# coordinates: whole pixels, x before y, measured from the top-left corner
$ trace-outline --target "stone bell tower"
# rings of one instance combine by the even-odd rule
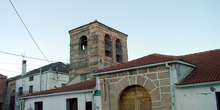
[[[79,27],[69,31],[70,37],[70,65],[71,69],[70,74],[71,79],[72,79],[79,75],[81,76],[81,80],[85,80],[88,78],[90,78],[90,74],[95,72],[97,70],[106,67],[114,65],[128,61],[127,48],[127,35],[114,29],[103,24],[97,21],[95,21],[88,24]]]

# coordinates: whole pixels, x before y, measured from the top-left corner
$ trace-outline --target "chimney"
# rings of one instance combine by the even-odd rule
[[[26,60],[22,60],[22,74],[23,76],[26,72]]]

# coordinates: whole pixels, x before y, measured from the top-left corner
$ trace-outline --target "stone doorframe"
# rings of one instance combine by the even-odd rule
[[[138,85],[143,87],[148,91],[151,96],[152,103],[152,107],[157,103],[158,103],[159,100],[160,102],[161,97],[160,95],[159,88],[151,79],[143,75],[127,75],[129,76],[124,76],[113,85],[113,86],[114,87],[110,86],[111,90],[110,88],[110,106],[112,110],[119,110],[120,108],[120,97],[125,88],[127,88],[129,86]]]

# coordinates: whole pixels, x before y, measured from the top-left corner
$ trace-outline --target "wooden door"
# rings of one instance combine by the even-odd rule
[[[131,86],[127,88],[126,88],[122,94],[120,100],[120,106],[121,110],[151,110],[152,106],[151,99],[149,92],[144,88],[140,86]]]

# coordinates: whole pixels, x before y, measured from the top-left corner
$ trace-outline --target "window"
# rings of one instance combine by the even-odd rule
[[[33,93],[33,86],[29,86],[29,93]]]
[[[122,52],[122,45],[120,40],[118,38],[116,41],[116,61],[120,63],[124,62],[123,61]]]
[[[86,36],[82,36],[80,39],[80,50],[85,50],[87,47],[87,37]]]
[[[216,92],[216,100],[217,110],[220,110],[220,92]]]
[[[86,102],[86,110],[92,110],[92,102]]]
[[[67,109],[65,110],[78,110],[77,98],[73,98],[71,99],[66,99],[66,107]]]
[[[62,83],[61,86],[62,87],[66,85],[65,83]]]
[[[18,95],[23,95],[23,87],[19,87],[19,91]]]
[[[112,43],[111,38],[107,33],[105,36],[105,56],[112,59],[109,60],[113,59],[112,58]]]
[[[35,110],[43,110],[43,102],[35,102]]]
[[[34,80],[34,76],[30,76],[32,77],[29,77],[29,81],[33,81]]]

